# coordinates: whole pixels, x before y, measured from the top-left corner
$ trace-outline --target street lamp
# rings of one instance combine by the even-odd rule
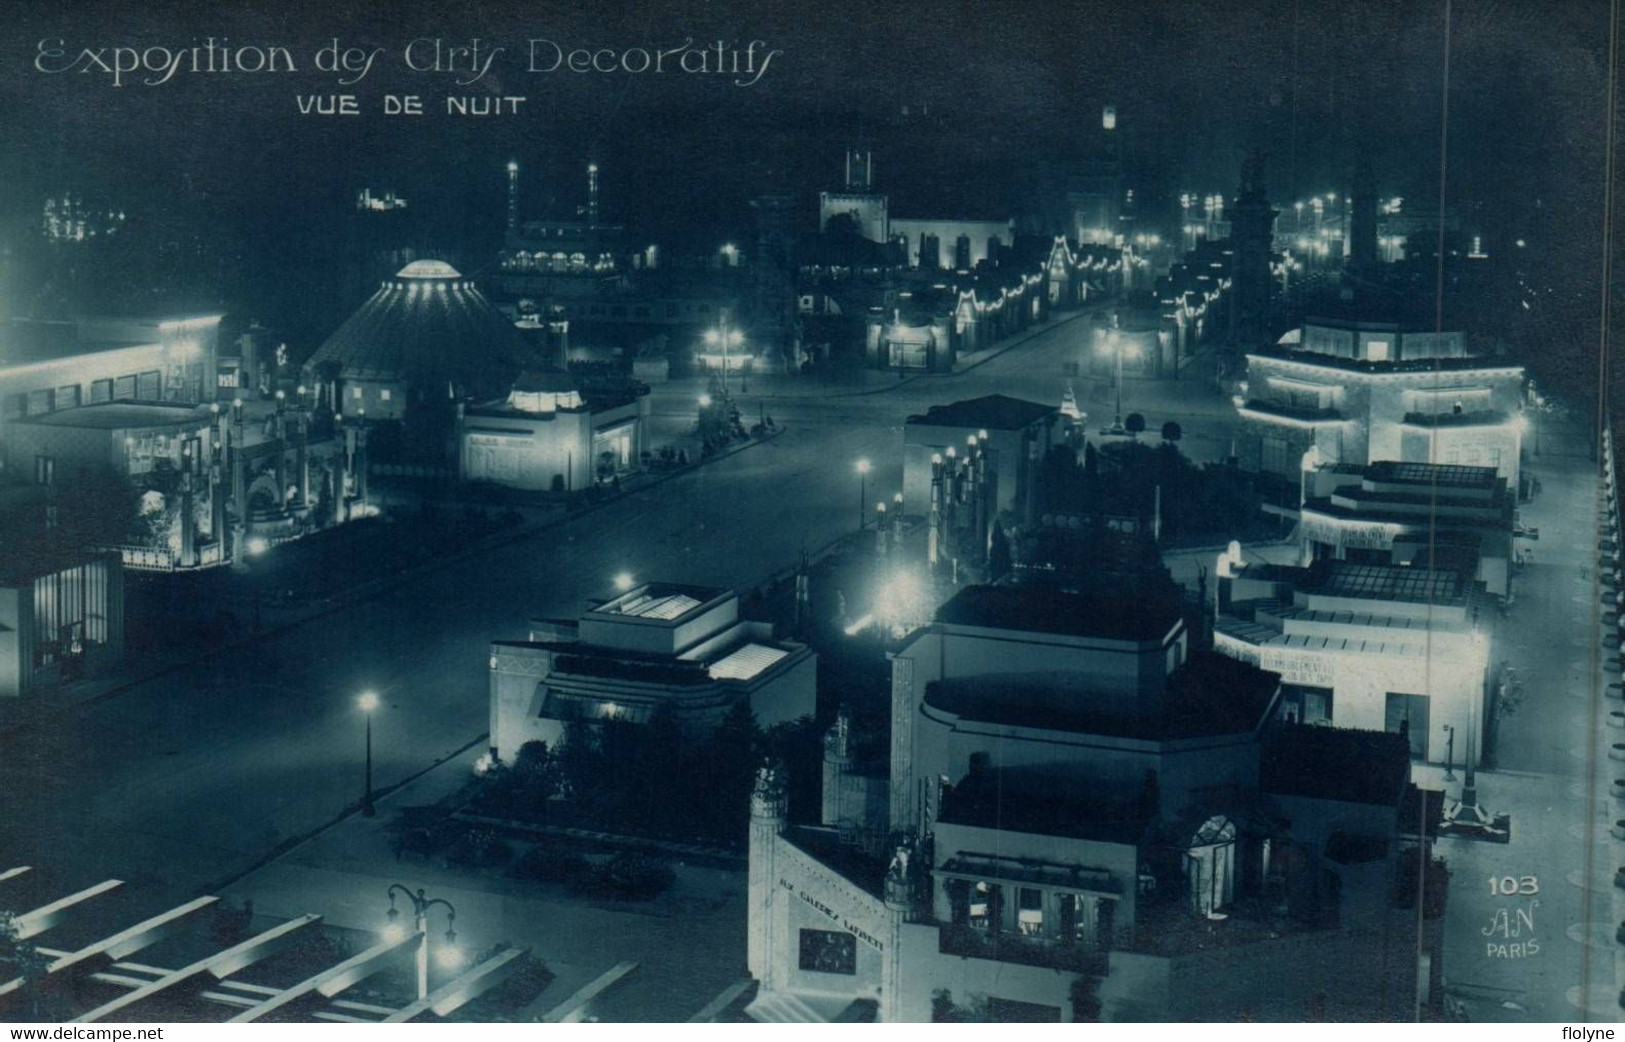
[[[394,883],[387,890],[389,905],[384,935],[386,940],[395,941],[402,939],[402,929],[396,921],[399,915],[395,902],[397,890],[413,905],[414,929],[418,937],[416,960],[418,1000],[428,998],[428,912],[437,904],[447,910],[447,929],[444,936],[446,946],[440,950],[437,960],[443,967],[454,968],[462,963],[462,953],[456,946],[457,935],[454,928],[456,913],[455,908],[443,898],[426,898],[424,889],[420,888],[415,891],[402,884]]]
[[[629,573],[625,572],[620,572],[614,578],[614,585],[617,590],[621,592],[626,592],[630,590],[634,584],[633,576]]]
[[[719,316],[719,323],[717,328],[705,331],[704,339],[708,345],[721,348],[723,389],[725,399],[728,394],[729,348],[743,345],[743,334],[738,330],[730,330],[727,310],[723,309]]]
[[[1123,433],[1121,405],[1121,395],[1123,376],[1122,362],[1125,349],[1123,339],[1117,330],[1113,330],[1108,333],[1107,344],[1115,357],[1115,418],[1111,433]],[[1137,347],[1131,343],[1127,348],[1130,354],[1137,354]]]
[[[866,521],[866,488],[867,476],[872,468],[869,459],[860,459],[855,463],[855,468],[860,478],[860,508],[859,512],[860,532],[864,528]]]
[[[373,713],[379,705],[379,699],[375,693],[368,691],[359,696],[357,704],[365,719],[365,786],[361,812],[363,816],[370,817],[375,816],[375,808],[373,802],[372,772],[372,733],[371,722]]]

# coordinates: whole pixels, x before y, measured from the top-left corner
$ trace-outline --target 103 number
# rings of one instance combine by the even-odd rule
[[[1489,878],[1489,886],[1492,896],[1531,896],[1539,893],[1538,877],[1531,875],[1522,877],[1506,876]]]

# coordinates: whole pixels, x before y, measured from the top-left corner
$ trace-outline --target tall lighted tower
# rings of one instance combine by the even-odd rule
[[[511,235],[518,232],[518,174],[519,168],[517,162],[510,160],[507,165],[508,183],[506,228]]]
[[[589,163],[587,170],[589,183],[588,210],[588,221],[589,227],[597,228],[599,221],[599,207],[598,166],[594,163]]]

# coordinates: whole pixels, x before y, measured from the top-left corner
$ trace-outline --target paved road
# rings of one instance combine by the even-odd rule
[[[1603,700],[1601,686],[1613,678],[1598,671],[1595,529],[1596,470],[1578,430],[1548,430],[1543,455],[1525,462],[1543,480],[1543,497],[1521,509],[1526,521],[1541,528],[1532,563],[1518,579],[1517,601],[1496,629],[1495,656],[1509,660],[1525,678],[1525,704],[1503,723],[1498,745],[1500,770],[1479,775],[1480,800],[1487,809],[1513,814],[1512,840],[1507,846],[1446,839],[1439,846],[1453,873],[1447,921],[1445,972],[1450,990],[1468,1001],[1472,1019],[1542,1022],[1619,1019],[1618,945],[1613,932],[1625,908],[1612,884],[1614,865],[1625,862],[1625,846],[1608,833],[1613,820],[1625,815],[1609,793],[1612,761],[1607,759],[1607,746],[1625,733],[1602,726],[1603,713],[1622,704]],[[1538,892],[1515,896],[1491,895],[1490,878],[1530,879]]]
[[[133,687],[116,697],[56,716],[8,742],[0,761],[0,791],[5,793],[0,863],[38,866],[21,894],[49,898],[110,876],[128,880],[124,896],[105,904],[130,920],[217,886],[345,812],[361,788],[362,722],[354,703],[360,690],[375,690],[383,700],[374,722],[376,783],[386,788],[461,750],[487,729],[486,642],[521,636],[532,615],[573,614],[622,570],[648,578],[746,588],[852,527],[857,512],[852,460],[872,460],[871,489],[901,487],[901,421],[931,404],[1001,391],[1057,402],[1063,390],[1062,365],[1084,350],[1091,316],[1057,325],[965,374],[907,381],[876,394],[805,402],[774,399],[768,407],[787,430],[783,436],[452,568],[425,574],[379,598],[269,637],[258,644]],[[1131,386],[1130,401],[1150,398],[1149,386]]]

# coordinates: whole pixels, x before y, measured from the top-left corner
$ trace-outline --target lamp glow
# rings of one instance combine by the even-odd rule
[[[622,572],[615,576],[614,580],[614,584],[617,590],[624,592],[628,591],[632,588],[634,580],[630,573]]]
[[[360,710],[370,713],[378,708],[379,702],[378,696],[373,692],[369,691],[363,693],[359,696],[357,704]]]

